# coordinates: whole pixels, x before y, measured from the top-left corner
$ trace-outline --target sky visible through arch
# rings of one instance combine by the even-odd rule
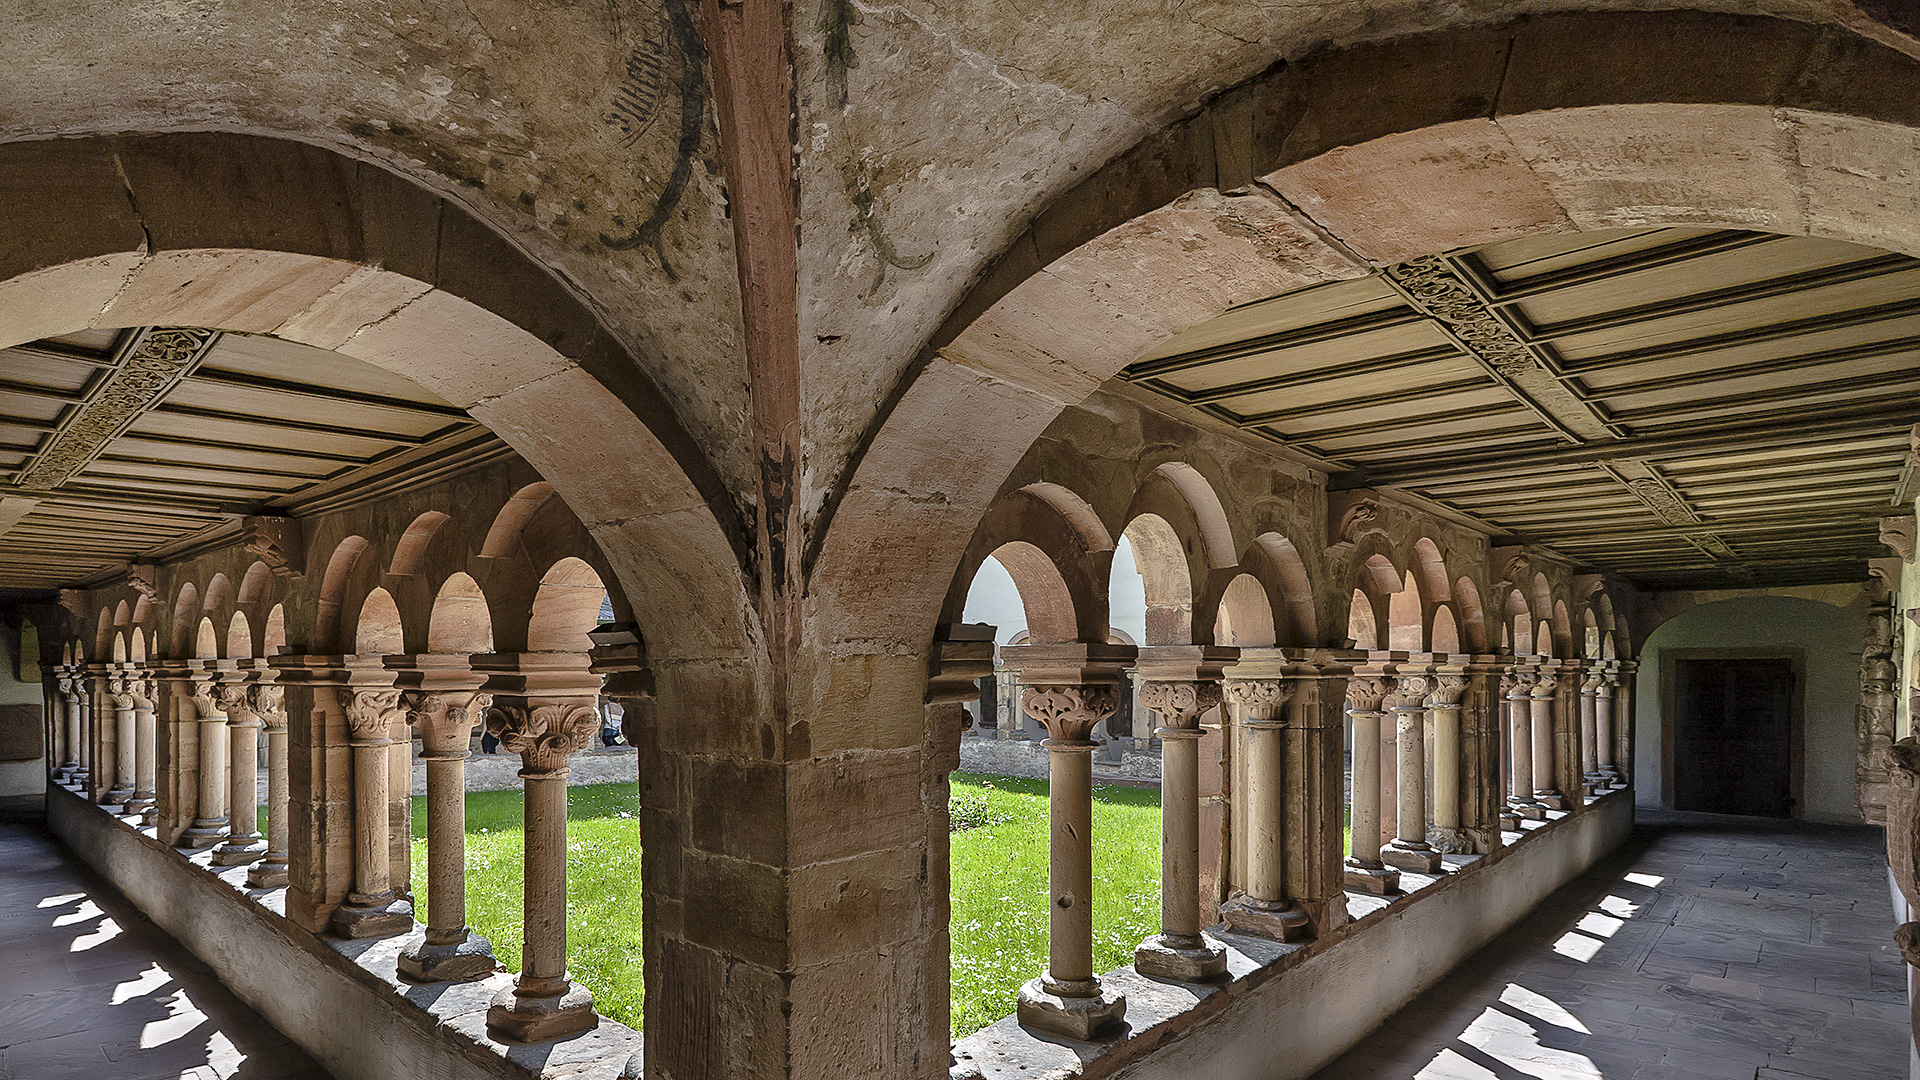
[[[997,560],[989,558],[982,564],[971,585],[964,609],[963,621],[970,623],[989,623],[996,627],[996,645],[1006,645],[1013,636],[1026,629],[1026,618],[1022,602],[1012,578]],[[1129,541],[1123,534],[1116,547],[1109,588],[1111,625],[1137,643],[1145,640],[1145,616],[1146,606],[1143,581],[1136,567]]]

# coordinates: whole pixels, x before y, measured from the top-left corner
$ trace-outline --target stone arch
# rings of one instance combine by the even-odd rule
[[[1462,645],[1460,631],[1451,606],[1443,604],[1434,610],[1428,648],[1429,652],[1450,654],[1462,652]]]
[[[195,631],[192,655],[192,659],[218,659],[220,655],[220,647],[219,634],[212,618],[203,614],[198,621]]]
[[[1371,651],[1388,649],[1391,623],[1391,598],[1403,589],[1403,580],[1387,553],[1382,549],[1354,562],[1352,599],[1349,605],[1347,636],[1356,643],[1355,647]]]
[[[1419,582],[1414,571],[1409,570],[1401,579],[1397,588],[1387,595],[1388,620],[1386,626],[1387,648],[1395,651],[1420,652],[1426,649],[1425,616]]]
[[[124,632],[116,630],[112,636],[111,651],[109,655],[111,661],[117,663],[127,662],[129,654],[127,638]]]
[[[1246,648],[1273,647],[1279,643],[1275,612],[1269,601],[1267,587],[1253,575],[1244,573],[1234,577],[1223,592],[1217,615],[1214,636],[1214,644]]]
[[[1031,621],[1042,596],[1050,614],[1042,624],[1047,641],[1105,642],[1109,626],[1106,587],[1114,543],[1090,505],[1074,492],[1054,483],[1037,483],[1015,490],[990,509],[979,525],[948,594],[943,622],[959,622],[971,583],[982,562],[993,556],[1012,576]],[[1058,636],[1057,612],[1064,612],[1079,626],[1076,634]],[[1051,574],[1040,574],[1030,565],[1034,552],[1045,558],[1054,566]],[[1016,543],[1021,544],[1002,559],[1000,550]],[[1066,592],[1056,595],[1052,582],[1055,577]],[[1044,632],[1030,621],[1037,640]]]
[[[170,649],[173,657],[191,657],[197,626],[197,618],[201,610],[198,588],[191,581],[183,583],[177,595],[172,614],[171,637]]]
[[[275,604],[268,612],[263,629],[261,656],[272,657],[280,654],[287,644],[286,621],[285,609],[282,604]]]
[[[1354,648],[1370,651],[1382,649],[1385,645],[1381,631],[1382,622],[1373,597],[1360,588],[1354,588],[1350,601],[1346,635]]]
[[[93,654],[97,656],[108,655],[112,640],[114,626],[112,609],[103,606],[99,611],[94,630]]]
[[[226,636],[226,656],[231,659],[252,657],[256,655],[251,622],[244,610],[237,610],[232,613]]]
[[[129,649],[129,661],[136,664],[145,662],[148,657],[148,653],[146,637],[142,627],[136,626],[132,630]]]
[[[1143,513],[1130,520],[1123,533],[1130,545],[1133,562],[1143,581],[1146,599],[1146,643],[1150,645],[1188,644],[1194,640],[1194,587],[1185,547],[1171,524],[1157,513]]]
[[[400,611],[393,597],[385,588],[376,587],[369,591],[361,605],[353,627],[354,654],[362,656],[379,656],[399,654],[405,651],[405,635]]]
[[[1505,609],[1505,619],[1503,625],[1509,649],[1514,655],[1527,655],[1535,653],[1534,621],[1531,609],[1524,594],[1518,588],[1508,591]]]
[[[568,557],[555,562],[541,578],[529,617],[526,641],[528,652],[571,652],[584,654],[592,646],[588,634],[598,623],[603,601],[608,591],[599,574],[583,559]]]
[[[419,573],[428,547],[438,532],[451,519],[449,514],[435,510],[428,510],[417,516],[403,531],[394,545],[394,551],[388,570],[388,576],[411,576]]]
[[[345,621],[344,613],[350,604],[356,613],[372,585],[367,581],[366,554],[371,546],[364,537],[349,536],[342,539],[334,548],[322,577],[317,602],[312,648],[317,654],[345,653],[354,639],[353,627]],[[366,588],[355,588],[364,583]]]
[[[1027,618],[1026,640],[1035,643],[1058,643],[1078,640],[1084,620],[1077,618],[1075,599],[1057,565],[1047,553],[1028,541],[1013,540],[1001,545],[987,555],[1001,565],[1013,580]],[[1098,640],[1105,641],[1106,635],[1102,634]]]
[[[514,493],[496,515],[483,542],[480,554],[483,558],[498,559],[527,558],[522,540],[524,530],[537,512],[556,494],[553,485],[544,480],[526,485]]]
[[[1485,653],[1489,648],[1484,609],[1478,587],[1471,577],[1461,576],[1454,584],[1454,606],[1458,620],[1462,643],[1470,653]]]
[[[1534,630],[1533,653],[1539,656],[1552,657],[1557,655],[1556,644],[1549,621],[1540,621],[1535,624]]]
[[[1158,463],[1144,477],[1127,514],[1129,520],[1143,512],[1156,512],[1177,526],[1190,524],[1197,581],[1204,581],[1205,571],[1232,568],[1237,551],[1227,514],[1214,486],[1198,468],[1188,462],[1175,460]]]
[[[1242,572],[1256,579],[1264,589],[1277,644],[1292,647],[1309,647],[1321,644],[1318,615],[1314,600],[1313,586],[1305,564],[1293,543],[1280,534],[1268,532],[1258,536],[1239,562]]]
[[[492,618],[483,590],[473,578],[464,572],[454,572],[442,585],[433,603],[427,628],[427,652],[439,654],[471,654],[493,652]]]
[[[1568,605],[1564,599],[1556,599],[1553,605],[1550,623],[1553,647],[1552,655],[1568,658],[1577,656]]]
[[[8,345],[90,328],[169,323],[271,335],[339,352],[411,379],[484,423],[559,489],[590,532],[618,534],[619,575],[649,598],[640,613],[654,655],[752,649],[758,635],[746,596],[744,529],[724,484],[633,355],[567,282],[461,207],[383,169],[308,143],[251,135],[199,132],[18,141],[0,146],[0,167],[18,188],[0,227],[0,251],[18,254],[0,264],[0,338]]]

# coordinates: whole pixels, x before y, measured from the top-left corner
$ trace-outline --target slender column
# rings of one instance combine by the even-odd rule
[[[156,704],[156,686],[149,672],[138,671],[127,681],[133,700],[133,713],[135,729],[135,766],[134,792],[126,807],[129,814],[137,815],[144,824],[153,824],[156,818],[157,804],[156,786],[158,726]]]
[[[92,705],[91,680],[83,674],[84,669],[76,669],[77,692],[74,701],[74,707],[78,715],[77,731],[79,744],[78,751],[79,768],[75,777],[77,792],[85,796],[90,788],[96,769]]]
[[[1466,679],[1458,675],[1439,675],[1432,680],[1433,685],[1424,703],[1430,713],[1434,739],[1434,752],[1431,767],[1433,779],[1431,844],[1439,852],[1461,854],[1473,852],[1474,844],[1462,827],[1462,776],[1461,729],[1462,697],[1467,689]]]
[[[1390,706],[1397,742],[1395,760],[1397,803],[1395,810],[1395,836],[1380,854],[1384,862],[1401,870],[1427,874],[1438,873],[1441,868],[1440,856],[1426,840],[1427,800],[1425,738],[1426,698],[1433,688],[1434,679],[1426,675],[1404,675],[1397,678]]]
[[[265,851],[249,870],[247,883],[250,888],[263,889],[283,887],[289,883],[289,756],[288,721],[283,688],[270,681],[255,684],[253,708],[263,723],[268,743],[268,792],[267,803],[268,831]]]
[[[1621,786],[1621,774],[1615,762],[1615,692],[1620,680],[1617,672],[1610,670],[1601,675],[1601,683],[1596,692],[1596,750],[1599,770],[1609,788]]]
[[[1162,842],[1161,931],[1136,948],[1135,968],[1139,973],[1184,981],[1201,981],[1225,975],[1225,948],[1201,931],[1199,889],[1199,746],[1202,735],[1198,717],[1219,705],[1223,696],[1218,681],[1190,681],[1143,681],[1138,684],[1137,702],[1161,721],[1157,733],[1162,741]]]
[[[211,675],[201,674],[194,678],[192,704],[195,714],[199,754],[197,809],[192,825],[181,835],[182,846],[197,848],[213,847],[227,837],[230,823],[227,806],[226,750],[228,741],[225,735],[228,718],[215,698]]]
[[[491,695],[474,693],[410,692],[406,699],[409,719],[421,732],[426,773],[427,825],[427,924],[421,936],[408,942],[397,961],[400,974],[421,982],[465,981],[486,976],[494,970],[495,960],[490,944],[466,924],[464,819],[465,767],[476,717],[484,714],[491,704]]]
[[[64,773],[64,699],[58,689],[59,679],[50,675],[42,682],[43,698],[43,729],[46,736],[48,777],[58,783]]]
[[[346,938],[369,938],[406,932],[413,927],[412,906],[392,889],[389,844],[389,734],[394,714],[399,712],[400,689],[390,686],[345,688],[342,706],[349,726],[352,763],[354,862],[353,886],[331,920],[335,931]]]
[[[1222,906],[1221,917],[1234,930],[1284,941],[1304,939],[1311,931],[1310,919],[1287,892],[1287,873],[1285,775],[1286,707],[1297,689],[1295,682],[1278,679],[1235,679],[1225,683],[1225,694],[1235,710],[1234,723],[1242,733],[1245,819],[1240,833],[1246,852],[1244,892]]]
[[[1553,730],[1554,726],[1553,710],[1559,685],[1558,678],[1551,672],[1541,672],[1530,690],[1531,745],[1534,798],[1550,809],[1564,810],[1568,808],[1567,798],[1555,787],[1554,772]]]
[[[228,774],[231,825],[229,839],[214,852],[213,861],[216,865],[241,865],[256,861],[264,855],[267,845],[258,830],[258,743],[262,722],[255,712],[255,687],[246,673],[222,672],[216,685],[216,694],[228,718],[229,759]]]
[[[110,688],[111,668],[97,666],[88,681],[91,692],[85,695],[91,769],[87,794],[90,800],[103,806],[117,805],[108,794],[118,783],[115,771],[117,764],[117,732],[116,709]]]
[[[1531,695],[1537,674],[1521,669],[1515,669],[1504,675],[1501,686],[1508,708],[1508,741],[1510,752],[1510,785],[1509,806],[1516,818],[1543,820],[1545,808],[1533,795],[1533,743],[1531,717]]]
[[[116,732],[113,784],[107,792],[103,802],[121,807],[124,814],[134,794],[136,767],[136,734],[135,701],[127,674],[119,670],[109,680],[109,696],[113,707]]]
[[[594,1028],[598,1022],[591,992],[571,981],[566,968],[566,828],[568,760],[572,752],[586,748],[599,726],[599,714],[591,701],[536,703],[526,698],[496,699],[487,713],[487,726],[509,751],[521,754],[525,781],[523,961],[514,985],[494,998],[486,1016],[486,1027],[495,1037],[523,1042],[547,1041]]]
[[[1632,784],[1633,758],[1633,742],[1637,706],[1635,690],[1635,674],[1637,663],[1630,661],[1619,662],[1615,675],[1614,714],[1615,768],[1622,786]]]
[[[1117,692],[1111,683],[1056,684],[1037,682],[1024,687],[1021,699],[1025,712],[1045,727],[1048,737],[1042,744],[1049,752],[1050,810],[1050,905],[1049,963],[1047,973],[1024,984],[1017,995],[1018,1022],[1083,1040],[1124,1016],[1125,996],[1104,986],[1092,969],[1091,852],[1091,754],[1097,745],[1090,739],[1093,728],[1117,709]]]
[[[1352,776],[1351,819],[1352,853],[1348,860],[1346,877],[1349,887],[1381,894],[1399,890],[1399,871],[1387,868],[1380,857],[1381,818],[1381,758],[1382,700],[1394,689],[1393,679],[1381,676],[1362,676],[1348,680],[1347,693],[1352,721]]]
[[[1598,670],[1590,670],[1581,683],[1579,706],[1579,737],[1581,745],[1581,762],[1583,781],[1589,794],[1598,795],[1608,787],[1607,777],[1600,770],[1598,722],[1599,689],[1604,685],[1605,675]]]
[[[65,748],[66,758],[61,767],[64,781],[70,783],[84,771],[79,757],[82,753],[81,710],[79,695],[79,680],[71,676],[63,676],[59,683],[66,720],[65,729]]]

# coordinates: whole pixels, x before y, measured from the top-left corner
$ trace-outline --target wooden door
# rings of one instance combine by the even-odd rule
[[[1781,658],[1704,658],[1676,660],[1674,696],[1675,707],[1674,802],[1675,809],[1782,817],[1792,816],[1792,754],[1790,713],[1793,679],[1791,660]]]

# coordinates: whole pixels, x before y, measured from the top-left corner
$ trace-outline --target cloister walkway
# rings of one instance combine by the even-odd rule
[[[57,1080],[64,1077],[125,1080],[329,1080],[329,1074],[222,986],[206,967],[35,825],[0,815],[0,1076],[15,1080]]]
[[[1642,810],[1629,844],[1569,884],[1313,1080],[1893,1080],[1907,1076],[1905,974],[1891,935],[1891,905],[1881,830]]]

